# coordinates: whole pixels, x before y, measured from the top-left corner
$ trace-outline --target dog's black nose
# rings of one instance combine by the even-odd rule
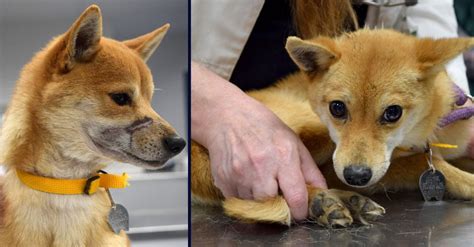
[[[182,151],[186,145],[186,141],[182,138],[178,136],[174,135],[173,136],[169,136],[165,138],[164,139],[164,144],[166,148],[174,154],[176,154]]]
[[[343,172],[343,175],[347,183],[351,185],[358,186],[362,186],[367,184],[370,180],[372,176],[372,173],[371,169],[363,166],[353,165],[349,165],[351,166],[346,167]]]

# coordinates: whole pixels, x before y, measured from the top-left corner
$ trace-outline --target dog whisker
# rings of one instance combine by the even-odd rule
[[[391,202],[392,200],[388,194],[388,190],[387,189],[383,183],[380,183],[380,186],[382,186],[384,193],[388,200],[389,199]]]

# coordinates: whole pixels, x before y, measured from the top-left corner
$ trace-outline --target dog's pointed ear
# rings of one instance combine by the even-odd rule
[[[289,54],[292,59],[298,66],[302,71],[313,73],[326,70],[340,58],[340,53],[337,48],[335,43],[332,39],[325,37],[320,37],[309,41],[303,40],[297,37],[292,36],[287,39],[285,48]]]
[[[58,56],[58,65],[60,70],[64,72],[68,72],[74,67],[75,63],[89,60],[92,57],[100,50],[100,40],[102,36],[102,18],[100,8],[96,5],[91,5],[86,9],[63,36],[61,41],[62,47],[60,56]]]
[[[418,62],[420,71],[424,73],[432,73],[440,70],[444,68],[443,66],[448,62],[465,51],[474,46],[474,38],[454,38],[436,39],[425,38],[423,39],[418,39],[416,45],[416,55]]]
[[[144,61],[147,61],[149,58],[160,44],[168,30],[171,24],[166,24],[161,27],[149,33],[130,40],[123,41],[123,43],[133,50],[135,50]]]

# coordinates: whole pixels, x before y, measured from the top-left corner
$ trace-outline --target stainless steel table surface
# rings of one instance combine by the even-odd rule
[[[300,224],[290,227],[271,224],[249,224],[239,222],[224,215],[221,209],[196,205],[192,206],[192,246],[384,246],[388,247],[397,246],[474,246],[474,202],[468,201],[458,201],[424,202],[418,192],[400,192],[370,196],[376,201],[386,208],[387,213],[384,217],[369,226],[363,226],[359,225],[344,229],[326,229],[314,224]]]

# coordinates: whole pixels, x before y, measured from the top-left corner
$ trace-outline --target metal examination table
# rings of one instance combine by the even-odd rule
[[[419,192],[401,192],[370,196],[387,209],[386,215],[371,226],[355,226],[345,229],[326,229],[314,224],[300,224],[290,228],[283,226],[268,224],[244,224],[225,216],[220,208],[207,208],[195,205],[192,208],[192,240],[193,246],[339,246],[442,246],[474,246],[474,202],[460,201],[424,202]]]

